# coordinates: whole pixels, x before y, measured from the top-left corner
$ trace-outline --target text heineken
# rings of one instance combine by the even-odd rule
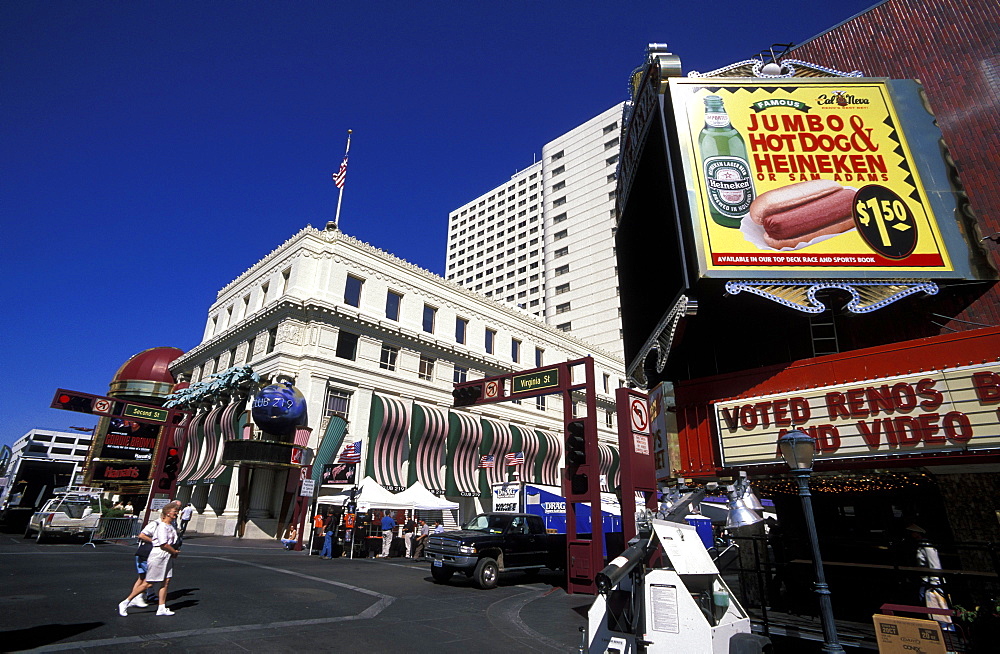
[[[739,228],[743,217],[748,214],[749,208],[755,197],[755,192],[744,139],[732,125],[720,96],[710,95],[705,97],[705,126],[701,132],[698,141],[701,154],[710,214],[714,222],[725,227]]]

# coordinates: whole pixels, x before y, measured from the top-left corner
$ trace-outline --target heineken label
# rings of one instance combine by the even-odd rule
[[[706,126],[711,127],[722,128],[730,126],[731,122],[727,113],[723,111],[718,113],[706,112],[705,117]]]
[[[751,172],[747,162],[741,158],[730,156],[708,157],[704,162],[704,166],[709,200],[713,208],[721,214],[733,218],[739,218],[746,215],[754,198],[754,191]]]

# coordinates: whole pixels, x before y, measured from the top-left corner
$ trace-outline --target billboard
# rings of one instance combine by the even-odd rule
[[[1000,364],[995,362],[936,370],[782,393],[717,402],[713,406],[720,440],[723,465],[729,467],[782,462],[775,443],[779,437],[794,428],[802,429],[817,440],[817,459],[836,459],[1000,448]]]
[[[933,117],[920,105],[919,86],[913,82],[868,78],[720,79],[670,79],[670,99],[676,124],[701,275],[720,278],[833,277],[951,278],[968,276],[963,243],[953,220],[955,203],[939,149],[940,134],[932,125]]]

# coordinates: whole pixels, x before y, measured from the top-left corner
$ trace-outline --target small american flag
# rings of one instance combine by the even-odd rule
[[[507,466],[513,466],[522,465],[524,462],[524,455],[522,450],[521,452],[509,453],[505,455],[505,462]]]
[[[338,171],[331,176],[338,189],[342,189],[345,183],[348,160],[348,156],[346,154]]]
[[[485,455],[481,457],[478,467],[481,468],[494,468],[494,455]]]
[[[340,463],[359,463],[361,460],[361,441],[356,441],[351,444],[346,446],[342,452],[338,461]]]

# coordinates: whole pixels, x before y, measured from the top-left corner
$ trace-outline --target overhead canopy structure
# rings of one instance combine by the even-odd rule
[[[398,502],[404,502],[408,504],[410,508],[421,510],[453,510],[459,508],[459,504],[437,496],[432,493],[420,482],[416,481],[410,487],[394,496],[394,499]]]
[[[365,477],[358,486],[358,491],[355,498],[357,503],[375,509],[409,509],[413,508],[412,504],[399,500],[398,496],[387,490],[370,477]],[[321,494],[318,499],[320,503],[327,504],[346,505],[350,497],[350,489],[345,489],[333,494]]]

